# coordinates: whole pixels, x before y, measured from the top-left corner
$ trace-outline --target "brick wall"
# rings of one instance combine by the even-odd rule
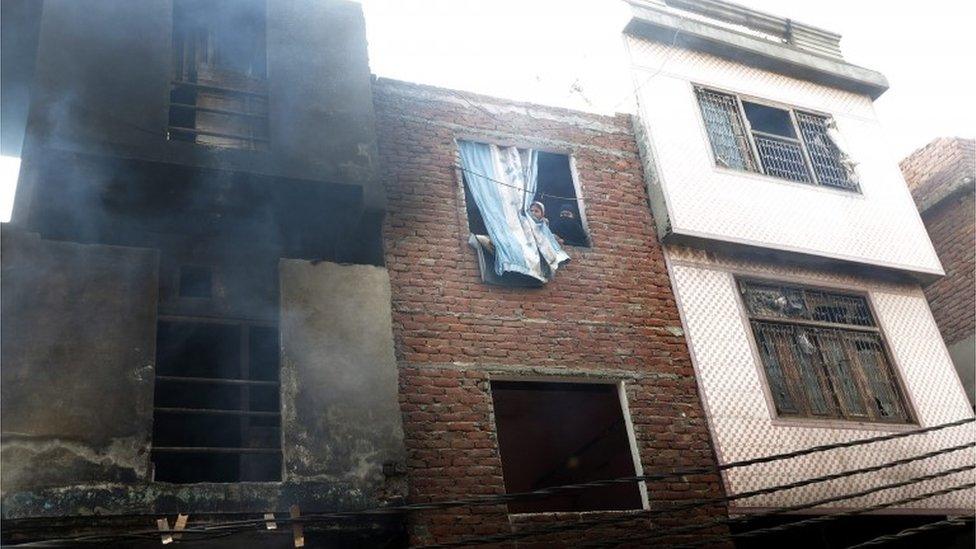
[[[974,276],[976,269],[976,224],[973,217],[976,210],[974,196],[972,192],[952,197],[923,212],[922,217],[947,276],[925,287],[925,293],[946,344],[951,345],[973,334],[976,330],[976,280]]]
[[[373,87],[389,204],[384,230],[385,252],[393,290],[393,316],[412,501],[505,493],[488,381],[494,376],[568,376],[624,382],[639,455],[645,473],[715,464],[707,427],[660,246],[656,240],[629,118],[598,116],[381,79]],[[467,244],[468,232],[463,193],[456,165],[456,138],[466,138],[573,154],[593,247],[567,249],[572,259],[545,288],[523,289],[482,284],[475,253]],[[502,533],[552,521],[579,520],[581,514],[567,513],[509,517],[502,506],[420,514],[410,521],[414,543],[449,541],[463,535]],[[652,509],[682,500],[720,496],[723,490],[717,474],[683,478],[648,486]],[[724,508],[713,507],[674,518],[681,523],[724,513]],[[593,530],[544,540],[565,542],[609,534]]]
[[[927,286],[924,291],[946,344],[951,345],[973,334],[976,329],[976,235],[973,183],[976,148],[972,139],[938,138],[900,162],[901,168],[921,214],[924,223],[947,276]]]

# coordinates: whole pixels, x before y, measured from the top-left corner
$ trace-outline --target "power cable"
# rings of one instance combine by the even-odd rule
[[[954,517],[944,520],[926,524],[921,526],[902,530],[894,534],[880,536],[859,544],[847,547],[847,549],[861,549],[896,541],[922,533],[944,529],[961,527],[973,524],[973,517]]]
[[[605,517],[565,524],[551,525],[528,531],[463,538],[457,541],[423,546],[418,549],[439,549],[506,541],[582,528],[610,525],[645,518],[670,514],[682,511],[774,493],[861,474],[869,473],[902,465],[973,447],[976,443],[971,442],[873,466],[840,472],[798,481],[792,483],[721,497],[686,502],[670,507],[641,512],[639,516],[615,517]]]
[[[778,508],[770,511],[738,517],[714,519],[710,521],[694,524],[665,529],[634,537],[635,541],[643,541],[656,538],[701,530],[713,527],[739,523],[755,519],[799,511],[850,499],[861,497],[883,491],[907,486],[971,470],[975,467],[972,463],[967,465],[895,482],[877,486],[856,492],[834,496],[796,505]],[[618,542],[608,545],[601,542],[586,546],[597,547],[615,547]],[[687,546],[696,547],[705,540]]]
[[[273,519],[280,524],[289,524],[293,522],[311,523],[364,516],[373,516],[416,511],[441,510],[459,507],[498,505],[512,501],[541,498],[566,492],[626,483],[661,480],[689,475],[706,474],[842,448],[853,447],[929,433],[974,422],[976,418],[967,418],[924,428],[838,443],[827,444],[789,452],[712,466],[679,470],[671,472],[603,480],[548,488],[527,492],[481,496],[451,500],[408,504],[355,511],[310,514],[297,519],[286,517]],[[847,471],[813,479],[808,479],[780,487],[770,488],[745,495],[732,496],[740,498],[763,494],[766,490],[777,491],[880,469],[922,459],[974,445],[971,443],[898,460],[860,470]],[[181,533],[212,532],[243,527],[263,527],[269,520],[264,518],[257,518],[214,523],[184,529]],[[716,498],[684,505],[692,507],[724,502],[727,498]],[[93,538],[98,535],[84,535],[57,539],[51,541],[82,541]],[[157,530],[144,530],[127,533],[139,536],[159,535]]]
[[[795,528],[828,522],[844,517],[864,514],[900,505],[904,505],[959,491],[976,488],[976,483],[969,482],[892,501],[879,504],[864,508],[855,509],[843,512],[830,514],[767,528],[706,539],[691,543],[676,546],[672,549],[686,549],[710,545],[729,537],[738,538],[744,538],[755,537],[772,533],[778,533]]]

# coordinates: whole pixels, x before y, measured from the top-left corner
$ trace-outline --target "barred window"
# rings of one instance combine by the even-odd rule
[[[742,99],[735,95],[696,87],[696,93],[716,162],[719,166],[760,173],[797,182],[825,186],[859,192],[853,162],[843,149],[831,118],[797,110],[781,108]]]
[[[883,342],[883,338],[864,297],[815,289],[764,282],[740,281],[739,286],[766,375],[766,379],[778,414],[783,417],[829,418],[862,421],[906,423],[912,420]]]

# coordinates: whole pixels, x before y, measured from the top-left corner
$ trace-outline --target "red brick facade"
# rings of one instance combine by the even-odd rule
[[[974,163],[974,141],[955,138],[940,138],[920,149],[902,161],[900,165],[918,206],[924,223],[947,276],[927,286],[925,292],[935,318],[947,345],[951,345],[972,335],[976,330],[976,216],[973,191]]]
[[[386,260],[393,291],[393,315],[411,497],[418,502],[505,492],[488,381],[494,377],[543,379],[550,375],[624,382],[639,457],[645,473],[715,464],[709,433],[662,253],[654,230],[629,117],[604,117],[381,79],[373,86],[389,204],[384,230]],[[512,288],[482,284],[475,252],[467,245],[468,229],[455,140],[461,138],[531,147],[573,156],[593,247],[567,247],[572,260],[543,288]],[[509,516],[503,506],[436,512],[412,518],[412,542],[442,542],[469,535],[504,533],[536,524],[579,519],[580,513]],[[718,475],[704,475],[648,485],[651,508],[683,500],[722,496],[723,490]],[[724,514],[724,507],[717,506],[674,517],[683,523]],[[591,530],[561,535],[562,542],[609,534]]]
[[[924,290],[940,330],[947,345],[951,345],[973,334],[976,329],[976,281],[973,276],[976,271],[976,224],[974,218],[976,203],[972,193],[948,199],[923,213],[923,221],[946,273],[945,277],[927,286]]]

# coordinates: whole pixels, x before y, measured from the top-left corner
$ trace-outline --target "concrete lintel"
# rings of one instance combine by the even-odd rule
[[[881,73],[836,59],[803,51],[790,45],[776,43],[746,34],[684,17],[668,12],[668,8],[632,3],[632,17],[623,32],[636,37],[667,44],[702,52],[792,77],[816,82],[852,92],[868,95],[875,100],[888,89],[888,81]]]

